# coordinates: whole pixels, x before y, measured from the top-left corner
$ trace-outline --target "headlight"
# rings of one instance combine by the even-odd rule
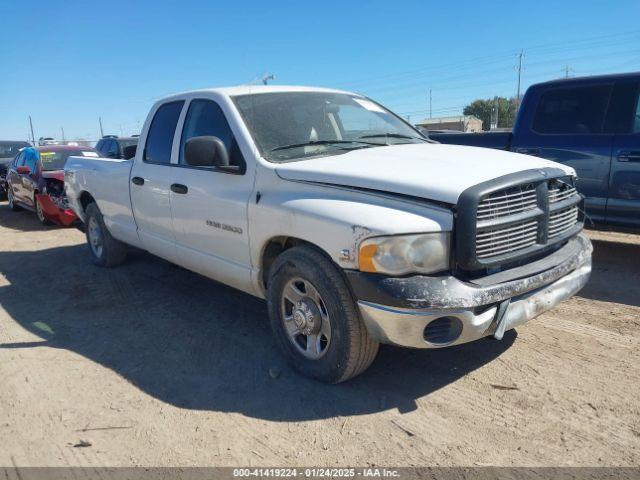
[[[436,233],[367,238],[360,244],[359,253],[359,266],[361,271],[368,272],[383,273],[391,275],[401,275],[411,273],[433,273],[449,269],[450,243],[450,233]]]

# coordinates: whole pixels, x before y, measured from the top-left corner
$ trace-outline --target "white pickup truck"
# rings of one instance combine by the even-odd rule
[[[266,86],[246,86],[186,92],[166,98],[154,104],[143,128],[135,158],[128,160],[70,157],[65,168],[66,193],[71,206],[84,222],[91,254],[98,265],[112,267],[124,262],[128,245],[138,247],[198,273],[267,300],[271,326],[277,342],[296,369],[312,377],[335,384],[363,372],[375,358],[379,342],[415,348],[438,348],[491,336],[500,339],[505,331],[532,319],[578,291],[587,282],[591,269],[592,246],[582,231],[582,198],[574,188],[575,172],[572,168],[538,158],[493,150],[432,143],[402,119],[374,101],[354,93],[318,88]]]

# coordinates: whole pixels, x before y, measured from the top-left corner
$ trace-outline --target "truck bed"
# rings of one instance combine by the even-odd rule
[[[480,133],[429,133],[429,138],[440,143],[473,146],[498,149],[505,150],[509,150],[511,146],[512,132],[484,132]]]
[[[71,156],[67,161],[65,168],[65,187],[69,201],[82,198],[83,191],[90,192],[104,216],[106,224],[114,237],[136,246],[139,242],[130,198],[129,181],[131,169],[133,164],[132,160],[127,160],[98,157],[81,157]],[[79,208],[73,208],[77,211],[84,210]]]

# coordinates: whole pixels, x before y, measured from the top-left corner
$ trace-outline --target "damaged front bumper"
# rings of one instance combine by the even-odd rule
[[[46,194],[37,194],[36,197],[42,208],[43,215],[50,221],[63,226],[68,226],[74,223],[78,218],[74,212],[68,206],[64,205],[60,206],[55,203],[51,196],[45,193]]]
[[[394,278],[349,271],[347,275],[357,299],[362,318],[371,336],[379,342],[415,348],[435,348],[469,342],[490,335],[501,338],[504,332],[522,324],[548,310],[578,292],[587,282],[590,276],[592,244],[583,233],[572,239],[559,250],[542,259],[523,266],[470,281],[463,281],[451,276],[428,277],[419,275],[405,278]]]

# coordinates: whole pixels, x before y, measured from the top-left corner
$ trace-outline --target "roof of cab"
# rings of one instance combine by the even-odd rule
[[[626,73],[616,73],[610,74],[563,78],[555,79],[537,83],[530,86],[535,88],[559,84],[557,85],[587,84],[605,82],[610,82],[624,80],[635,80],[640,79],[640,72],[628,72]]]
[[[163,98],[159,101],[164,101],[171,98],[200,93],[217,93],[229,97],[242,95],[253,94],[289,92],[321,92],[338,93],[355,94],[351,92],[334,89],[318,87],[302,86],[263,85],[238,85],[240,86],[223,87],[186,91],[173,94]]]
[[[34,148],[40,152],[47,151],[47,152],[70,151],[78,151],[82,150],[87,151],[94,151],[95,149],[89,146],[75,145],[46,145],[42,146],[38,146]]]

